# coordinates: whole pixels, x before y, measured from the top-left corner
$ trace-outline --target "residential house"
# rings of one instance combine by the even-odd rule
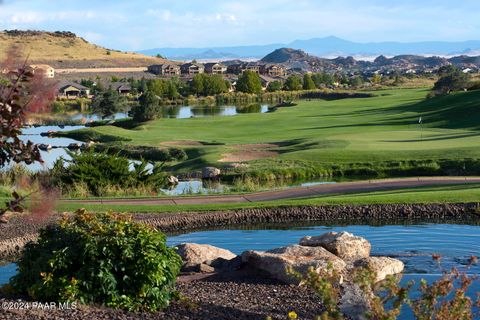
[[[224,74],[227,72],[227,68],[225,65],[218,63],[207,63],[204,65],[205,71],[206,73],[215,74]]]
[[[255,63],[250,62],[248,63],[243,63],[233,64],[229,66],[228,65],[227,71],[228,73],[235,74],[241,74],[246,71],[251,71],[260,74],[260,67],[259,65]]]
[[[152,65],[148,67],[148,72],[158,75],[173,76],[180,75],[181,71],[180,66],[173,64],[161,64],[157,65]]]
[[[117,83],[112,83],[111,88],[116,91],[121,95],[129,95],[132,89],[130,84],[129,83],[119,82],[115,82]]]
[[[89,88],[74,82],[61,82],[58,86],[58,91],[57,98],[75,99],[79,97],[91,97]]]
[[[27,71],[30,71],[35,74],[36,73],[40,73],[44,75],[44,77],[49,78],[54,78],[55,76],[55,69],[52,67],[48,65],[44,64],[39,64],[37,65],[30,65],[26,67]]]
[[[191,75],[200,74],[205,72],[205,69],[203,65],[198,63],[186,63],[180,66],[181,72],[183,74],[187,75]]]
[[[259,76],[262,84],[263,89],[266,90],[266,89],[270,83],[271,83],[275,81],[279,81],[278,80],[267,75],[261,75]]]
[[[285,68],[279,65],[273,64],[266,64],[260,66],[260,72],[263,76],[264,75],[272,77],[284,77],[286,74]]]

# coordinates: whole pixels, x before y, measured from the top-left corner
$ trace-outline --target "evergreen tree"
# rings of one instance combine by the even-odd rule
[[[238,78],[236,87],[237,91],[247,93],[253,93],[258,94],[262,92],[262,87],[261,80],[258,74],[252,71],[246,71]]]
[[[468,86],[469,80],[469,76],[461,71],[461,70],[455,67],[451,68],[441,69],[439,73],[441,76],[439,80],[435,83],[433,91],[437,94],[444,94],[449,93],[453,91],[458,91],[464,89]]]
[[[120,96],[118,92],[110,88],[101,93],[99,93],[94,99],[92,103],[92,108],[93,112],[101,115],[103,120],[104,119],[112,116],[116,113],[123,110],[126,106],[126,101],[124,97]]]
[[[304,75],[303,82],[303,89],[306,90],[312,90],[316,89],[316,86],[312,78],[311,74],[308,74],[308,73]]]
[[[146,90],[139,99],[139,105],[132,108],[130,114],[136,122],[143,122],[152,120],[156,119],[159,115],[161,111],[160,100],[152,91]]]
[[[268,92],[274,92],[282,90],[282,83],[279,81],[273,81],[268,84],[267,89]]]
[[[292,76],[289,76],[285,83],[284,88],[285,90],[290,91],[296,91],[301,90],[303,86],[302,83],[302,79],[298,76],[294,75],[290,75]]]

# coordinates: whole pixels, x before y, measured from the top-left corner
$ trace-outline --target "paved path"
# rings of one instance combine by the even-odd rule
[[[409,178],[395,179],[375,180],[316,185],[305,187],[298,187],[280,190],[253,193],[249,194],[236,195],[201,196],[166,198],[147,198],[125,199],[99,200],[61,200],[61,202],[68,203],[99,204],[128,205],[179,205],[235,203],[261,202],[285,199],[294,199],[312,197],[323,195],[388,190],[416,187],[480,183],[480,177],[423,177],[419,178]]]

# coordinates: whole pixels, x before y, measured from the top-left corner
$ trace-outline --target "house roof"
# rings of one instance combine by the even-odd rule
[[[278,80],[269,76],[263,75],[258,76],[260,77],[263,82],[268,83],[273,82]]]
[[[118,91],[121,90],[131,90],[131,85],[129,83],[117,82],[111,84],[111,88]]]
[[[202,68],[205,66],[199,63],[185,63],[184,65],[183,63],[181,67],[186,68],[195,67]]]
[[[62,90],[68,87],[73,87],[79,90],[89,90],[89,88],[77,83],[68,81],[63,81],[59,83],[57,87],[60,89],[58,90]]]
[[[171,68],[179,68],[180,66],[173,64],[158,64],[156,65],[152,65],[149,67],[158,67],[162,69]]]
[[[205,68],[211,68],[215,66],[216,65],[223,67],[227,67],[226,66],[220,63],[210,62],[212,63],[206,63],[204,64]]]

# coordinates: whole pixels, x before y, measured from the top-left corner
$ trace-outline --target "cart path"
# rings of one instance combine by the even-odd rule
[[[207,204],[241,203],[254,202],[262,202],[286,199],[291,199],[306,198],[324,195],[363,192],[380,191],[429,186],[456,185],[480,183],[480,177],[422,177],[418,178],[407,178],[346,182],[331,184],[325,184],[302,187],[297,187],[286,189],[237,195],[223,195],[178,197],[146,198],[138,198],[79,200],[60,200],[60,202],[65,203],[100,204],[123,205],[184,205]]]

